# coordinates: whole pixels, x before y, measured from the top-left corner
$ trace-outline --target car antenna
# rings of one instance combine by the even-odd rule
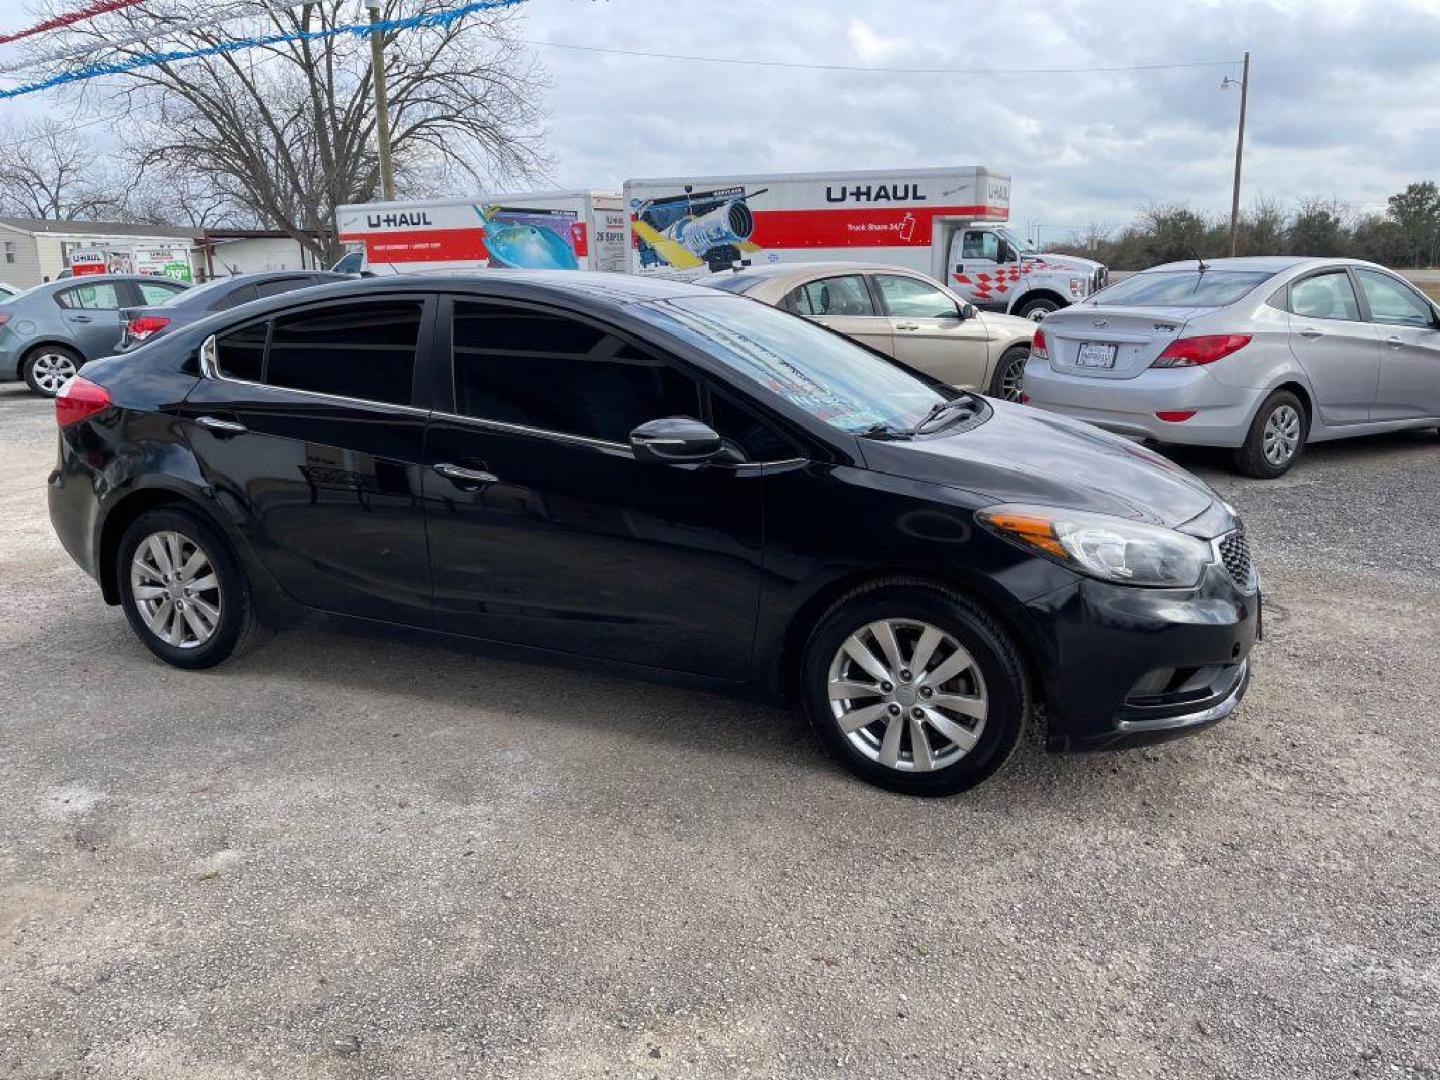
[[[1197,263],[1197,269],[1202,272],[1207,271],[1209,267],[1192,244],[1186,244],[1187,248],[1195,259]]]

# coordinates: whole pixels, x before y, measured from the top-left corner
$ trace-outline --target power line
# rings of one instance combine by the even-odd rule
[[[886,67],[695,55],[583,45],[571,43],[520,38],[521,43],[535,46],[654,59],[746,66],[831,71],[906,74],[983,75],[1013,75],[1140,72],[1191,68],[1232,67],[1240,60],[1193,61],[1114,66],[1100,66],[996,69],[990,68]]]

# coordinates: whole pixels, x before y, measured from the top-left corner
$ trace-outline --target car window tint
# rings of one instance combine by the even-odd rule
[[[875,276],[888,311],[892,316],[916,318],[958,318],[958,309],[954,300],[934,286],[914,278],[883,274]]]
[[[1352,321],[1360,321],[1359,305],[1347,274],[1343,271],[1338,270],[1312,276],[1292,284],[1290,290],[1291,311],[1297,315],[1313,318]]]
[[[328,306],[279,317],[274,320],[264,382],[270,385],[392,404],[409,404],[423,304],[419,301],[386,300]]]
[[[159,282],[140,282],[138,287],[143,303],[147,305],[161,305],[187,290],[177,286]]]
[[[313,283],[313,279],[305,276],[299,276],[288,278],[270,280],[256,283],[254,287],[257,295],[262,298],[278,295],[300,288],[305,287]]]
[[[750,410],[736,403],[726,396],[713,390],[710,393],[711,427],[726,440],[740,450],[746,460],[750,462],[780,461],[798,456],[796,448],[772,430],[770,426],[756,417]]]
[[[115,284],[111,283],[82,285],[64,290],[55,294],[56,302],[63,308],[75,310],[116,310],[121,306]]]
[[[232,308],[257,299],[257,293],[254,285],[246,284],[222,293],[210,306],[209,310],[222,310]]]
[[[858,274],[827,278],[807,283],[794,290],[793,309],[800,314],[818,316],[872,316],[877,315],[863,277]]]
[[[216,363],[221,374],[228,378],[258,383],[263,381],[263,366],[268,327],[268,323],[260,322],[217,337]]]
[[[965,232],[962,244],[962,259],[980,259],[992,261],[998,261],[999,255],[999,240],[995,233],[985,231],[971,231]]]
[[[1435,322],[1433,311],[1427,303],[1407,286],[1384,274],[1363,269],[1355,271],[1369,306],[1372,319],[1379,323],[1425,327],[1433,326]]]
[[[601,328],[568,317],[504,304],[456,303],[453,329],[456,408],[463,415],[627,444],[630,432],[647,421],[670,416],[698,417],[699,394],[696,382],[663,360],[639,350]]]

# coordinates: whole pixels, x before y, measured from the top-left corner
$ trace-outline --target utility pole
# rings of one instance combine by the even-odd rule
[[[1232,202],[1229,236],[1229,256],[1234,257],[1237,251],[1243,148],[1248,92],[1248,82],[1250,62],[1250,53],[1246,51],[1243,57],[1242,78],[1240,82],[1241,97],[1235,156]],[[1235,82],[1227,77],[1222,83],[1222,88],[1227,88]]]
[[[374,83],[377,114],[377,136],[383,198],[387,201],[395,200],[395,191],[390,140],[390,130],[384,62],[384,31],[372,28],[381,21],[382,0],[366,0],[371,26],[372,74]]]

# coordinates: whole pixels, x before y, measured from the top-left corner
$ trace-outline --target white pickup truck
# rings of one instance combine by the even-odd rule
[[[1010,177],[981,166],[932,169],[629,180],[624,186],[630,272],[691,279],[742,263],[849,260],[888,263],[930,273],[982,309],[1018,314],[1035,319],[1090,295],[1107,281],[1105,267],[1088,259],[1039,252],[1008,230]]]

